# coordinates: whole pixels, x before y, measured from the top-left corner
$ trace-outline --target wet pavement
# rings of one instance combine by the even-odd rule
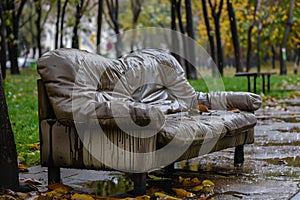
[[[214,193],[214,199],[274,199],[300,199],[300,96],[294,99],[275,101],[267,101],[262,108],[255,113],[258,119],[258,122],[255,128],[255,144],[245,146],[245,162],[242,169],[237,169],[233,167],[233,155],[234,149],[228,149],[185,162],[177,163],[176,170],[172,173],[172,177],[184,176],[197,177],[202,180],[209,179],[215,183]],[[132,182],[127,179],[124,174],[116,171],[110,172],[87,170],[62,169],[62,181],[66,184],[81,191],[91,192],[95,192],[101,196],[114,194],[132,189]],[[20,178],[33,178],[40,181],[45,185],[47,184],[47,175],[46,168],[36,166],[29,169],[29,173],[24,173],[20,174]]]

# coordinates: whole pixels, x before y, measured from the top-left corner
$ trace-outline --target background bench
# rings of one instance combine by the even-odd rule
[[[248,85],[248,92],[251,92],[251,82],[250,77],[253,77],[253,92],[256,93],[257,93],[256,84],[257,83],[256,81],[257,77],[261,76],[262,78],[262,91],[265,95],[265,89],[266,85],[269,92],[270,90],[270,79],[271,75],[273,75],[277,73],[275,72],[239,72],[234,75],[236,76],[245,76],[247,77]],[[265,83],[265,75],[267,78],[267,85]]]

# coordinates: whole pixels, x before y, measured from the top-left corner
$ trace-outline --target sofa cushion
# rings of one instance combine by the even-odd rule
[[[217,141],[225,136],[232,136],[236,134],[244,132],[254,127],[257,121],[255,115],[251,113],[245,112],[238,112],[217,110],[219,111],[213,111],[213,112],[197,114],[193,113],[180,113],[168,115],[165,123],[158,135],[158,140],[159,146],[163,147],[172,141],[177,146],[181,146],[186,144],[193,145],[198,145],[213,140]]]

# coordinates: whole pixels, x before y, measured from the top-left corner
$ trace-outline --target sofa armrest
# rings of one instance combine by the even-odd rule
[[[226,110],[234,108],[244,111],[252,112],[260,108],[262,101],[260,96],[256,94],[248,92],[215,92],[205,93],[197,92],[197,96],[198,104],[202,104],[207,106],[209,109],[218,110]]]

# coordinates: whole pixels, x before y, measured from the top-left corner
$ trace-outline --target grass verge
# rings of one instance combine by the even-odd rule
[[[39,146],[33,145],[39,141],[38,128],[38,113],[37,88],[36,81],[39,76],[35,70],[22,70],[20,75],[8,75],[4,82],[9,114],[10,119],[15,139],[17,151],[19,158],[26,166],[30,166],[34,165],[39,164]]]

